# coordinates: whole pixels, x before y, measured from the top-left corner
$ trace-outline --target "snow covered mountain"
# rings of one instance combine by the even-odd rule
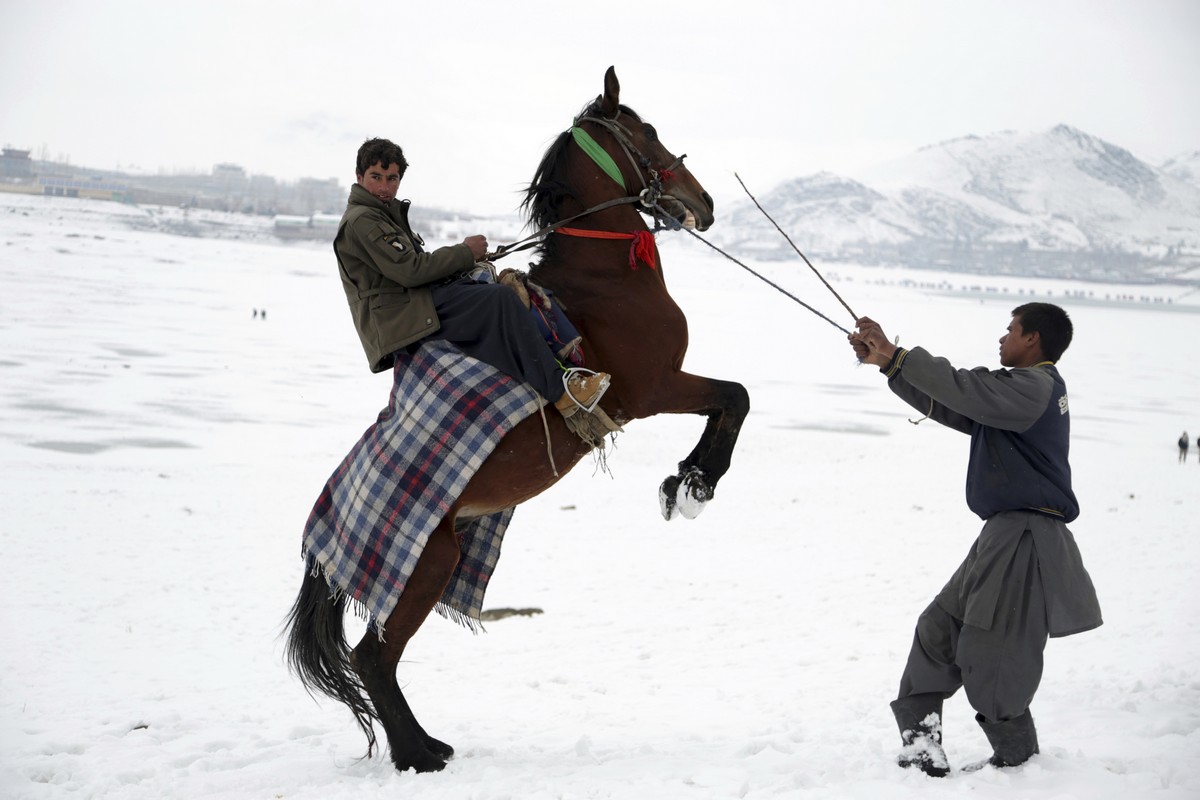
[[[856,180],[827,173],[794,178],[757,199],[802,251],[823,259],[989,273],[1032,274],[1115,280],[1178,279],[1200,270],[1200,152],[1181,157],[1156,168],[1139,160],[1128,151],[1064,124],[1040,133],[1001,132],[984,137],[971,136],[928,146],[909,156],[871,169]],[[793,250],[748,199],[736,207],[714,238],[732,250],[762,258],[796,258]]]
[[[1179,179],[1200,185],[1200,150],[1186,153],[1171,159],[1161,165],[1163,171]]]

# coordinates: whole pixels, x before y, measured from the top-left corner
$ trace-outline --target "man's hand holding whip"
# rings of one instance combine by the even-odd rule
[[[879,324],[867,317],[862,317],[856,320],[857,330],[849,334],[847,338],[859,360],[883,368],[889,364],[897,348],[895,344],[889,340]]]

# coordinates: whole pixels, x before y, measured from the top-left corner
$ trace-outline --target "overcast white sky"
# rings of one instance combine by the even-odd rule
[[[400,193],[419,203],[486,213],[513,211],[547,144],[600,89],[605,67],[615,64],[626,102],[656,124],[668,148],[689,154],[688,164],[721,205],[743,198],[733,172],[762,192],[789,177],[825,170],[845,175],[945,139],[1009,129],[1036,131],[1064,122],[1123,147],[1154,164],[1200,147],[1200,7],[1198,0],[1009,0],[1005,2],[741,0],[674,2],[499,0],[472,2],[437,0],[256,2],[136,0],[0,0],[0,143],[86,166],[151,171],[209,170],[220,161],[289,180],[306,175],[352,183],[355,150],[367,136],[385,136],[401,143],[412,166]]]

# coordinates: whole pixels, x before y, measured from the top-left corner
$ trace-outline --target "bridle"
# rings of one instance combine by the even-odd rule
[[[678,230],[683,226],[662,207],[661,201],[672,201],[683,205],[680,200],[664,191],[664,185],[672,179],[676,170],[683,164],[686,154],[679,155],[669,166],[658,169],[654,168],[651,161],[634,143],[628,129],[617,121],[622,111],[618,110],[612,119],[586,114],[575,119],[570,132],[576,144],[615,182],[628,192],[623,175],[613,159],[580,125],[586,122],[597,124],[613,136],[641,183],[641,190],[636,194],[629,194],[600,203],[568,218],[546,226],[534,233],[509,245],[503,245],[484,258],[494,260],[511,253],[531,247],[548,234],[557,232],[569,235],[581,235],[593,238],[631,238],[635,239],[631,254],[632,265],[634,249],[639,246],[638,235],[603,231],[584,232],[566,227],[570,222],[612,207],[636,204],[652,215],[656,225],[649,234],[663,229]],[[640,249],[645,250],[645,244],[642,240]]]
[[[595,116],[584,116],[577,119],[571,130],[577,142],[585,136],[603,156],[596,155],[591,149],[584,147],[585,151],[597,162],[608,155],[579,125],[583,122],[592,122],[608,130],[617,142],[628,160],[634,167],[642,188],[636,198],[640,205],[653,212],[662,210],[657,202],[661,199],[679,200],[673,196],[664,194],[663,184],[671,180],[675,171],[683,164],[686,154],[681,155],[665,168],[655,170],[649,158],[635,146],[627,128],[617,121],[620,115],[620,110],[613,119]],[[605,169],[625,189],[624,179],[618,171],[615,176]],[[647,182],[647,172],[651,178]]]

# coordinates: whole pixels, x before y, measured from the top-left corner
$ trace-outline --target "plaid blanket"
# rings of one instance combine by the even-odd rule
[[[305,525],[302,554],[313,573],[321,569],[336,596],[345,596],[357,613],[380,633],[406,585],[431,533],[505,433],[539,408],[542,400],[535,390],[441,340],[429,340],[413,356],[397,355],[390,401],[327,481]],[[502,538],[514,511],[510,509],[473,520],[457,533],[462,551],[459,563],[435,610],[476,631],[488,582],[498,560]]]

